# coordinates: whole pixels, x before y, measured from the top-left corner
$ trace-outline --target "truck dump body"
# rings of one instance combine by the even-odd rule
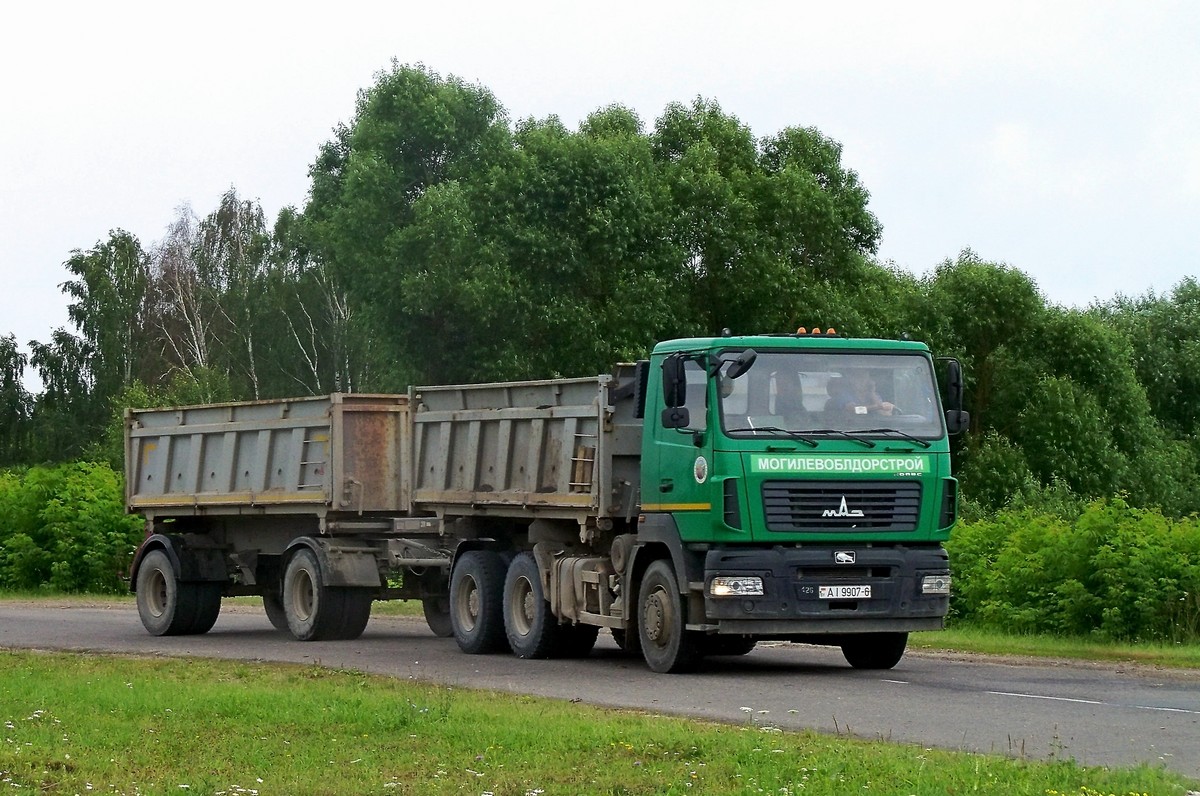
[[[413,394],[413,503],[416,510],[443,515],[486,514],[578,519],[636,515],[641,429],[630,400],[614,401],[617,377],[606,375],[592,378],[495,384],[419,387]]]
[[[402,464],[408,444],[408,396],[334,394],[320,397],[162,409],[126,410],[126,501],[130,509],[152,515],[251,514],[286,513],[324,516],[330,512],[397,512],[406,502]]]

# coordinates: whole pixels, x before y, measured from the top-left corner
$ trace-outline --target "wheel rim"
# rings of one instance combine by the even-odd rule
[[[670,634],[670,624],[672,620],[672,605],[665,589],[660,586],[654,589],[648,596],[644,607],[642,619],[646,634],[647,640],[660,647],[664,646],[668,643]]]
[[[480,611],[480,601],[479,586],[473,575],[464,575],[462,585],[454,604],[454,610],[460,627],[469,633],[475,628]]]
[[[147,599],[146,604],[151,614],[157,618],[162,616],[166,613],[168,601],[166,578],[161,570],[153,569],[147,583]]]
[[[527,577],[521,576],[514,582],[509,603],[509,616],[513,631],[523,637],[529,635],[532,630],[536,615],[535,595],[531,581]]]
[[[315,584],[311,573],[304,566],[293,571],[290,586],[291,604],[292,614],[301,621],[306,621],[312,616],[315,602]]]

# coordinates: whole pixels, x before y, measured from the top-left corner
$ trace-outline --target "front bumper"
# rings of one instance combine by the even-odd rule
[[[706,622],[718,625],[718,632],[776,636],[934,630],[942,628],[949,606],[949,594],[922,594],[922,580],[929,575],[949,576],[948,555],[940,545],[916,547],[900,546],[807,545],[802,547],[778,547],[762,549],[709,549],[705,559],[704,599]],[[764,594],[715,597],[710,594],[713,577],[761,577]],[[870,586],[870,598],[848,599],[825,599],[820,596],[821,586]],[[853,557],[853,563],[839,563]]]

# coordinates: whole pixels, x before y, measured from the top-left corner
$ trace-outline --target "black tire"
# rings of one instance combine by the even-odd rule
[[[644,659],[652,671],[660,673],[677,673],[692,670],[701,658],[700,641],[697,633],[686,630],[684,597],[680,593],[672,565],[667,560],[657,560],[649,566],[642,580],[638,600],[638,631]]]
[[[704,637],[702,647],[705,655],[724,656],[735,656],[746,655],[755,648],[757,641],[754,637],[738,635],[712,635]]]
[[[538,566],[532,553],[524,552],[516,556],[509,565],[505,579],[503,599],[505,632],[509,646],[517,657],[536,659],[546,658],[558,655],[564,638],[564,626],[560,626],[556,617],[551,612],[549,602],[545,599]]]
[[[343,611],[340,626],[334,638],[344,640],[351,640],[360,637],[364,631],[369,621],[373,602],[373,590],[364,588],[328,588],[332,592],[341,592]]]
[[[156,636],[197,634],[207,632],[215,622],[220,610],[221,583],[180,583],[168,556],[162,549],[149,551],[139,568],[136,585],[136,600],[140,618],[147,631]]]
[[[506,563],[497,552],[486,550],[473,550],[462,554],[455,564],[451,579],[449,603],[453,635],[461,650],[468,654],[483,654],[503,651],[507,645],[504,623],[504,588]]]
[[[192,624],[187,634],[202,634],[208,632],[214,625],[220,613],[222,593],[222,583],[204,582],[202,583],[188,583],[180,584],[181,592],[188,591],[192,593],[189,597],[196,607]]]
[[[296,640],[313,641],[340,638],[345,609],[343,589],[332,589],[325,585],[317,556],[311,549],[303,548],[296,551],[288,560],[283,579],[282,600],[289,631]]]
[[[271,623],[277,630],[288,631],[289,627],[286,612],[285,612],[279,585],[275,584],[262,594],[265,613]]]
[[[848,637],[841,646],[844,657],[853,668],[868,670],[884,670],[893,668],[903,657],[906,648],[908,633],[872,633]]]
[[[611,628],[611,634],[621,651],[627,655],[634,657],[642,657],[642,653],[639,633],[635,627],[631,633],[622,628]]]
[[[448,596],[423,598],[422,602],[426,623],[435,636],[442,638],[448,638],[453,636],[453,628],[450,613],[450,604]]]
[[[567,658],[581,658],[589,656],[597,641],[600,627],[591,625],[576,624],[560,626],[561,638],[559,648],[559,656]]]

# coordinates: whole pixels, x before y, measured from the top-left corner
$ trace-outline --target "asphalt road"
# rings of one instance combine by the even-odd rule
[[[655,675],[638,660],[625,657],[604,633],[589,660],[527,661],[508,655],[471,656],[462,654],[452,640],[435,638],[418,619],[373,617],[363,637],[353,642],[297,642],[272,628],[263,613],[242,607],[225,609],[212,631],[202,636],[159,638],[145,633],[133,608],[58,607],[0,602],[0,648],[27,648],[299,662],[469,687],[501,690],[736,723],[802,729],[1033,759],[1072,758],[1084,765],[1125,766],[1146,762],[1200,780],[1200,675],[1096,666],[986,660],[910,652],[895,669],[883,673],[851,670],[836,649],[784,644],[763,645],[746,657],[708,660],[700,672],[688,675]]]

